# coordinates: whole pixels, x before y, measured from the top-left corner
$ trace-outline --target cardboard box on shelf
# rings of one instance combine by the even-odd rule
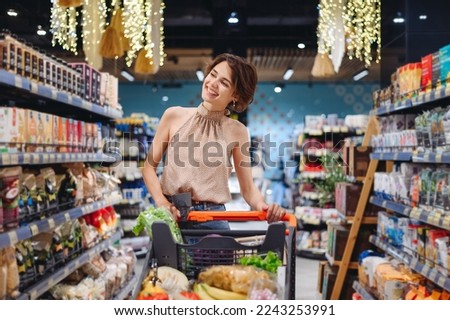
[[[358,183],[340,182],[336,184],[335,193],[335,206],[338,211],[342,214],[346,216],[354,216],[355,214],[360,195],[362,189],[362,185]],[[372,204],[368,203],[367,202],[364,214],[366,216],[376,216],[379,208]]]

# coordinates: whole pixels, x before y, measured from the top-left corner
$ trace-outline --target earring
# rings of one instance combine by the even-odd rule
[[[233,100],[232,108],[235,109],[236,105],[236,100]]]

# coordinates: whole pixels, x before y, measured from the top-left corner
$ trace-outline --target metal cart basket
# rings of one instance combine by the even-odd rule
[[[207,230],[185,229],[181,230],[183,236],[189,236],[202,237],[199,241],[193,244],[183,244],[175,242],[172,236],[168,225],[163,222],[155,222],[152,226],[153,237],[151,251],[151,257],[156,259],[158,266],[169,266],[181,270],[189,279],[195,279],[200,271],[204,268],[213,265],[228,265],[237,264],[240,257],[256,254],[263,254],[274,250],[283,261],[285,272],[284,299],[295,299],[295,263],[296,259],[295,248],[296,217],[287,213],[280,222],[271,223],[263,230]],[[250,211],[235,212],[225,211],[191,211],[188,216],[188,221],[202,222],[216,220],[239,221],[266,221],[266,212]],[[241,242],[246,240],[246,245]],[[251,243],[254,239],[256,243]]]

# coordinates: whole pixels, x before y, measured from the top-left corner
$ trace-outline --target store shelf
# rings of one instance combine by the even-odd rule
[[[113,205],[121,201],[121,196],[112,196],[107,199],[77,207],[54,215],[49,218],[33,222],[25,226],[4,233],[0,233],[0,248],[12,246],[21,241],[32,237],[37,234],[51,230],[58,226],[87,214],[98,210],[105,207]]]
[[[370,158],[373,159],[378,160],[399,161],[411,161],[413,153],[411,152],[376,152],[370,154]]]
[[[369,201],[373,204],[411,218],[437,227],[443,229],[450,231],[450,215],[444,214],[442,210],[437,209],[427,210],[419,208],[413,208],[393,201],[387,200],[374,196],[372,196]]]
[[[347,134],[350,136],[361,135],[365,134],[363,129],[345,126],[330,126],[326,125],[319,129],[305,129],[304,134],[311,136],[320,136],[325,134],[336,133],[343,134]]]
[[[389,254],[405,263],[408,267],[421,274],[425,277],[441,287],[446,290],[450,292],[450,278],[441,274],[438,270],[420,262],[417,257],[412,257],[398,248],[392,246],[387,243],[376,236],[372,235],[369,239],[370,242]]]
[[[63,280],[73,272],[83,265],[91,260],[96,256],[113,244],[121,238],[121,233],[122,232],[118,231],[109,238],[82,254],[77,258],[73,260],[66,264],[55,272],[50,275],[46,277],[23,292],[19,299],[36,299],[46,292],[55,285]]]
[[[388,115],[392,113],[400,112],[417,107],[436,102],[442,99],[450,97],[450,86],[444,86],[437,90],[433,90],[427,93],[421,93],[415,97],[410,99],[406,99],[402,101],[394,103],[395,104],[387,103],[382,105],[378,108],[371,111],[372,115],[382,116],[383,115]]]
[[[59,163],[82,162],[109,162],[111,163],[116,161],[116,158],[102,153],[2,153],[0,156],[0,166],[17,165],[29,165],[50,164]]]
[[[325,257],[328,262],[331,266],[341,266],[341,261],[336,260],[327,252],[326,254],[325,252]],[[350,262],[349,264],[349,268],[352,269],[357,269],[358,267],[358,263],[356,262]]]
[[[138,278],[134,273],[132,276],[120,291],[114,296],[113,300],[125,300],[131,295],[132,295],[138,283]]]
[[[422,153],[413,155],[412,160],[413,162],[422,163],[427,163],[446,164],[450,164],[450,153],[448,152],[444,153],[426,152],[428,153]]]
[[[297,250],[296,252],[297,256],[306,258],[310,259],[321,260],[326,260],[326,250],[324,249],[319,249],[316,248],[312,249],[305,249]]]
[[[372,196],[369,198],[369,202],[380,207],[387,209],[399,214],[409,217],[412,208],[408,206],[392,201],[388,200],[376,196]]]
[[[363,216],[361,223],[364,224],[377,224],[378,222],[378,217],[376,216]],[[352,216],[347,216],[342,213],[338,211],[337,212],[338,218],[346,223],[352,224],[354,220],[354,217]]]
[[[362,296],[364,300],[378,300],[370,294],[358,281],[354,281],[352,286],[354,290]]]
[[[101,116],[114,119],[122,118],[123,114],[123,111],[107,107],[103,107],[99,105],[86,101],[79,97],[65,92],[59,91],[55,88],[31,81],[16,74],[4,70],[0,70],[0,85],[4,85],[11,86],[23,93],[30,94],[37,99],[44,99],[79,109],[85,110],[91,113],[94,113]],[[22,98],[19,95],[18,98]]]

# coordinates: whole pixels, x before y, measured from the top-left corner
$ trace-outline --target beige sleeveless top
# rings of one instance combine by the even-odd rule
[[[208,201],[223,204],[231,200],[228,181],[232,169],[230,160],[232,145],[225,140],[223,129],[223,124],[227,121],[235,121],[225,116],[224,111],[210,111],[200,104],[193,116],[186,121],[171,139],[166,152],[165,164],[161,180],[161,185],[163,193],[170,196],[185,192],[190,192],[194,201]]]

